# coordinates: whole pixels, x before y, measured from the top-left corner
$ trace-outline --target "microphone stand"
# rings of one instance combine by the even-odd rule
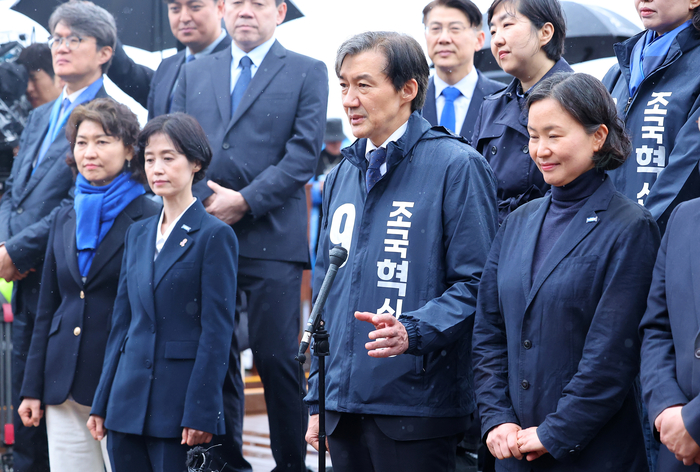
[[[325,357],[329,356],[329,336],[326,330],[324,321],[321,318],[318,328],[313,334],[314,342],[313,352],[316,357],[318,357],[319,376],[318,380],[319,400],[319,445],[318,472],[326,472],[326,445],[325,406]]]

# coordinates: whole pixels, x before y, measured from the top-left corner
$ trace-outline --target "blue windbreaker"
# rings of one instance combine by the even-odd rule
[[[647,208],[655,219],[663,233],[671,212],[681,202],[700,196],[700,175],[697,170],[700,157],[700,136],[697,121],[700,116],[700,34],[691,26],[678,34],[661,66],[644,79],[633,97],[629,97],[630,62],[634,45],[643,36],[643,32],[614,47],[619,62],[608,71],[603,82],[616,101],[619,115],[625,122],[633,144],[632,152],[627,161],[618,169],[608,172],[618,191]]]
[[[339,270],[325,308],[324,318],[330,337],[330,356],[326,358],[326,408],[332,411],[384,415],[431,417],[456,417],[469,415],[475,408],[470,361],[472,327],[481,272],[497,228],[496,181],[486,161],[461,138],[432,127],[415,111],[402,138],[387,145],[387,172],[368,194],[365,189],[366,139],[361,139],[343,151],[344,159],[328,176],[324,187],[323,218],[313,290],[317,293],[328,266],[329,248],[341,244],[350,252],[347,261]],[[370,358],[364,346],[374,326],[354,319],[354,311],[394,314],[405,325],[409,336],[409,350],[402,355],[383,359]],[[307,399],[312,414],[318,410],[317,367],[314,356]]]

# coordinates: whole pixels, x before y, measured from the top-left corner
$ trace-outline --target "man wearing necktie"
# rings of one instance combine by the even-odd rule
[[[487,78],[474,67],[474,53],[483,47],[485,37],[482,27],[482,16],[477,6],[469,0],[433,0],[423,9],[423,18],[428,54],[435,67],[435,74],[430,80],[427,93],[426,103],[422,111],[424,118],[434,125],[439,125],[470,140],[478,112],[484,97],[503,89],[505,85]]]
[[[300,321],[300,291],[302,270],[309,262],[305,184],[314,174],[325,131],[328,90],[327,72],[324,63],[285,49],[275,38],[275,30],[287,14],[284,0],[226,0],[224,14],[226,27],[233,40],[230,48],[181,67],[172,111],[184,111],[199,120],[211,143],[214,155],[205,179],[194,187],[195,196],[203,201],[208,211],[233,226],[240,243],[238,287],[247,300],[250,344],[263,385],[270,426],[271,448],[278,470],[298,472],[305,469],[302,421],[307,416],[299,397],[298,363],[293,359],[297,350]],[[233,400],[225,412],[228,442],[240,441],[240,414]],[[230,385],[241,380],[237,373],[237,353],[233,353],[230,365],[231,382],[225,383],[225,396],[242,401],[242,391]],[[227,448],[214,448],[211,453],[221,455]]]
[[[108,74],[109,78],[118,86],[148,110],[148,119],[169,113],[171,108],[178,75],[182,65],[207,55],[224,50],[230,45],[231,39],[221,25],[224,8],[224,0],[167,0],[168,8],[168,17],[172,33],[176,39],[185,45],[184,49],[169,57],[162,60],[155,72],[149,68],[135,63],[125,52],[120,42],[114,53],[114,62]]]
[[[43,259],[48,239],[49,228],[53,217],[60,207],[72,204],[73,174],[64,161],[70,148],[65,133],[65,125],[74,107],[96,98],[107,96],[102,84],[102,75],[109,67],[116,42],[116,27],[112,15],[102,8],[87,2],[70,2],[59,5],[49,19],[50,40],[54,71],[66,85],[57,99],[38,107],[31,113],[21,137],[18,152],[0,204],[0,278],[16,281],[12,298],[14,314],[12,382],[15,432],[14,465],[16,471],[27,472],[49,471],[45,427],[43,423],[37,428],[25,428],[16,413],[26,358],[37,308]]]
[[[334,472],[455,471],[457,445],[475,408],[471,371],[471,332],[480,277],[497,226],[496,181],[485,159],[456,135],[432,127],[421,115],[430,72],[422,49],[416,40],[400,33],[370,32],[353,37],[340,46],[335,64],[345,111],[356,141],[342,151],[344,158],[327,176],[324,185],[323,218],[313,289],[317,295],[329,265],[329,248],[341,244],[348,252],[347,261],[339,268],[322,314],[330,341],[330,355],[326,359],[326,429]],[[306,400],[311,413],[306,441],[318,449],[319,403],[318,361],[313,357]]]

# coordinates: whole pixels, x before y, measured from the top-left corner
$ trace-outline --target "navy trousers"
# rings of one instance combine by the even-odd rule
[[[159,438],[121,433],[114,431],[107,431],[107,447],[113,472],[187,472],[186,457],[189,446],[180,444],[182,438]],[[207,444],[202,446],[206,448]]]
[[[13,421],[15,433],[15,443],[13,449],[14,472],[49,472],[47,437],[45,421],[42,419],[39,427],[25,427],[19,417],[17,410],[20,403],[20,392],[23,380],[28,350],[30,345],[39,293],[41,273],[40,267],[36,272],[30,273],[24,280],[16,282],[12,300],[14,319],[12,331],[13,350],[12,355],[12,389]]]
[[[463,434],[424,440],[398,441],[390,438],[380,430],[372,415],[347,414],[343,412],[336,427],[328,437],[329,448],[334,472],[393,472],[397,471],[408,472],[455,472],[457,445]]]

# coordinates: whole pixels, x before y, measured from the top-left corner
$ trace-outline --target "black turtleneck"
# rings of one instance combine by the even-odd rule
[[[574,217],[585,204],[588,199],[599,187],[605,179],[605,173],[594,168],[584,173],[568,184],[560,187],[551,186],[551,202],[544,219],[538,238],[533,259],[532,276],[533,281],[547,256]]]

